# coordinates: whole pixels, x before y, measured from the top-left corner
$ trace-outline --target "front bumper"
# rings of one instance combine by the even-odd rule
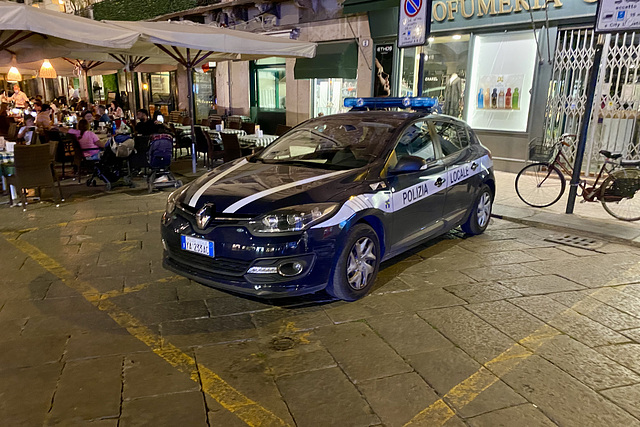
[[[315,230],[283,236],[255,236],[239,221],[232,223],[227,222],[215,224],[208,230],[197,230],[188,218],[177,213],[162,225],[161,230],[164,248],[163,266],[169,270],[205,285],[238,293],[271,298],[291,296],[313,293],[326,288],[333,266],[336,244],[336,238],[331,231]],[[214,242],[215,258],[188,252],[181,248],[181,235],[203,238]],[[302,272],[291,276],[284,276],[278,272],[252,273],[250,268],[271,269],[293,262],[303,264]]]

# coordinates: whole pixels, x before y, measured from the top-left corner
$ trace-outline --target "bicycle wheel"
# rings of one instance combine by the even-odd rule
[[[600,200],[605,210],[611,215],[619,220],[628,221],[635,221],[640,220],[640,170],[629,168],[614,170],[600,187]]]
[[[564,176],[555,166],[544,163],[533,163],[523,168],[516,177],[515,186],[516,191],[520,199],[527,204],[534,207],[547,207],[557,202],[561,197],[565,190],[566,185]]]

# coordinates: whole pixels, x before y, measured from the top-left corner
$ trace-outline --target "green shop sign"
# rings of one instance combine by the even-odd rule
[[[537,22],[544,22],[548,18],[550,22],[555,23],[568,20],[577,21],[587,21],[595,17],[597,6],[597,0],[433,0],[431,33],[448,32],[459,30],[464,30],[511,26],[529,23],[533,14],[533,20]],[[371,30],[373,38],[394,36],[397,32],[399,0],[393,8],[381,8],[383,4],[388,6],[392,4],[388,1],[372,0],[367,1],[359,0],[346,0],[344,4],[346,13],[350,12],[349,4],[357,2],[359,12],[365,11],[369,12]]]

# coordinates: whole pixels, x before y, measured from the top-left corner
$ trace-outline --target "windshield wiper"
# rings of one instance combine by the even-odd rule
[[[340,146],[341,144],[339,141],[335,140],[335,139],[323,134],[323,133],[316,131],[312,129],[309,129],[309,132],[314,135],[321,137],[335,144],[336,145]]]

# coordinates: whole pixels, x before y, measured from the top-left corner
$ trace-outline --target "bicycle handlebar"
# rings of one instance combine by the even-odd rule
[[[568,139],[576,140],[574,139],[578,136],[576,134],[572,134],[566,133],[560,136],[559,143],[561,143],[563,145],[568,147],[571,146],[571,143],[567,142],[567,138]]]

